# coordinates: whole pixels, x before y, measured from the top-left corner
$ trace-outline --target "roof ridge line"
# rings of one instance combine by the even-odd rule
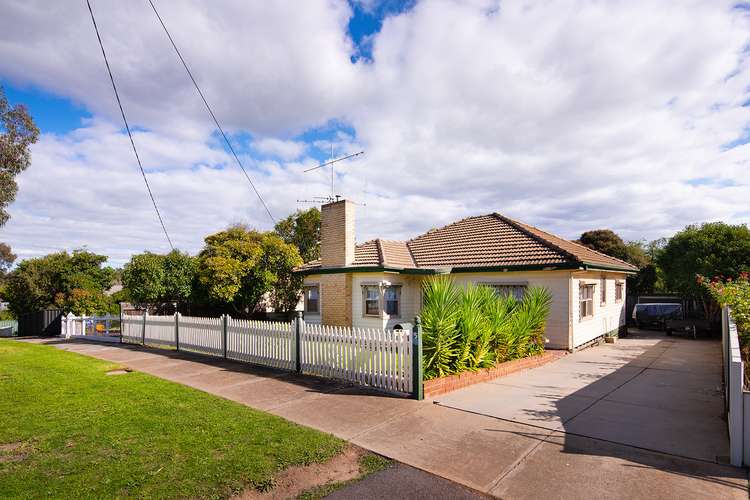
[[[573,254],[546,239],[539,236],[530,231],[521,223],[513,219],[507,217],[495,211],[492,215],[514,227],[533,239],[540,242],[544,245],[560,253],[564,256],[573,261],[578,263],[583,264],[583,261]],[[540,231],[543,233],[552,235],[544,231]]]
[[[376,238],[375,240],[376,244],[376,248],[378,252],[378,261],[383,267],[385,264],[385,254],[383,250],[382,245],[381,238]]]

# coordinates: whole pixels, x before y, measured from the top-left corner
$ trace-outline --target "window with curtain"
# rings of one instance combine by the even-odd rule
[[[384,292],[384,305],[385,313],[392,317],[400,317],[400,311],[401,286],[394,285],[385,287]]]
[[[527,286],[523,284],[491,284],[487,286],[489,286],[495,290],[499,296],[507,296],[511,295],[518,300],[522,300],[527,290]]]
[[[601,304],[606,304],[607,300],[607,282],[606,278],[601,278],[600,282],[600,286]]]
[[[579,313],[580,319],[583,319],[593,317],[593,298],[595,285],[591,284],[581,284],[579,288]]]
[[[622,281],[617,281],[615,285],[615,297],[616,301],[621,301],[623,300],[624,290],[624,282]]]
[[[367,285],[362,287],[363,289],[363,314],[367,316],[380,316],[380,288],[376,285]]]
[[[319,295],[319,286],[308,286],[303,288],[304,294],[304,310],[306,313],[317,314],[320,312]]]

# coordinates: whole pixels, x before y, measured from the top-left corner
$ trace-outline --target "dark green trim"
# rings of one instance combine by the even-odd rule
[[[393,272],[403,274],[421,274],[425,275],[437,273],[434,269],[407,269],[382,266],[350,266],[348,267],[326,268],[317,268],[306,270],[294,271],[293,274],[304,275],[329,274],[350,273],[366,273],[389,272]]]
[[[562,263],[564,264],[544,265],[520,265],[498,266],[467,267],[453,268],[451,269],[451,273],[493,272],[506,272],[529,271],[547,271],[566,270],[579,269],[581,266],[575,263]]]
[[[584,264],[584,269],[587,271],[611,271],[620,272],[626,274],[637,274],[638,271],[621,268],[613,266],[609,266],[598,264]]]
[[[598,264],[594,265],[585,263],[562,263],[551,265],[538,264],[528,265],[490,266],[468,267],[456,267],[450,268],[450,273],[497,272],[540,271],[571,270],[602,271],[614,271],[629,274],[634,274],[638,271],[629,270],[617,267]],[[443,273],[449,268],[441,269],[419,268],[398,268],[383,266],[348,266],[350,267],[326,268],[316,268],[307,270],[295,271],[294,274],[305,275],[352,273],[370,273],[393,272],[401,274],[420,275],[430,275]]]

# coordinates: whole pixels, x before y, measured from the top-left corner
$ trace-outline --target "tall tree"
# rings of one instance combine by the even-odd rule
[[[17,256],[13,254],[10,246],[5,243],[0,243],[0,282],[2,282],[6,276],[10,269]]]
[[[111,286],[114,275],[114,270],[103,265],[108,257],[77,249],[72,254],[61,252],[50,254],[43,257],[23,260],[8,276],[5,288],[5,295],[10,304],[11,311],[17,316],[52,306],[64,307],[72,296],[83,296],[79,291],[84,290],[95,296],[92,300],[103,301],[103,292]]]
[[[313,207],[304,211],[299,210],[280,221],[275,226],[275,231],[286,243],[295,245],[298,249],[301,257],[305,263],[319,258],[320,254],[320,240],[321,214],[319,208]]]
[[[731,225],[719,222],[688,226],[674,235],[659,253],[657,261],[663,272],[666,288],[683,295],[700,299],[708,319],[714,319],[718,311],[717,304],[710,298],[705,290],[696,280],[697,274],[705,277],[736,278],[742,273],[750,270],[750,229],[745,225]]]
[[[143,252],[145,253],[133,255],[128,263],[124,266],[122,275],[123,287],[128,290],[128,294],[136,303],[147,304],[161,302],[166,293],[165,279],[164,256],[149,252]]]
[[[289,278],[293,267],[303,263],[295,246],[284,242],[279,236],[273,233],[263,233],[240,226],[235,226],[226,230],[209,236],[205,238],[205,245],[198,257],[198,281],[211,302],[227,306],[238,312],[253,312],[261,302],[266,294],[273,296],[286,297],[278,302],[289,302],[289,296],[295,293],[299,297],[299,286],[294,290],[295,282]],[[291,287],[292,291],[284,291],[284,287]]]
[[[30,165],[31,159],[30,146],[38,140],[39,132],[25,106],[21,104],[10,106],[1,86],[0,89],[0,226],[4,225],[10,217],[6,209],[13,201],[17,192],[16,176]]]
[[[628,248],[622,238],[613,231],[609,229],[597,229],[582,233],[578,243],[610,256],[623,260],[627,260],[628,256]]]

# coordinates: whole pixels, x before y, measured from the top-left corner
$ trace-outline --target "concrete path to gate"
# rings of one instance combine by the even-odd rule
[[[322,380],[241,364],[134,346],[106,345],[60,340],[49,342],[63,349],[119,363],[133,369],[203,390],[335,435],[367,449],[485,493],[508,499],[545,498],[569,499],[608,498],[747,498],[747,471],[722,464],[728,452],[720,389],[720,349],[717,342],[635,337],[572,354],[556,362],[439,397],[437,401],[419,402]]]

